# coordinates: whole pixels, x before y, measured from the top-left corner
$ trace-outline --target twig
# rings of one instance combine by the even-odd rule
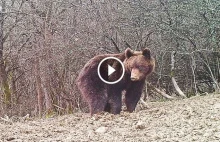
[[[147,84],[148,86],[159,94],[163,96],[168,99],[175,99],[175,97],[173,97],[167,94],[163,91],[162,91],[159,89],[155,87],[151,84],[147,82]]]

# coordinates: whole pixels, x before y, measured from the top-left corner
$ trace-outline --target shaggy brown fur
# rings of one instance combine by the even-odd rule
[[[99,55],[89,60],[80,73],[77,79],[77,85],[83,97],[89,105],[91,115],[104,111],[106,111],[115,114],[119,114],[121,110],[122,104],[122,91],[124,90],[126,91],[125,98],[125,103],[128,111],[133,112],[137,104],[140,99],[142,91],[145,81],[146,77],[153,71],[155,66],[155,62],[151,55],[150,50],[146,48],[142,51],[133,51],[128,48],[124,53],[116,54],[109,54]],[[97,70],[99,62],[106,57],[116,57],[122,61],[124,65],[125,69],[125,74],[122,80],[116,84],[110,85],[103,82],[101,80],[98,76]],[[121,76],[122,69],[118,62],[116,62],[113,60],[109,60],[103,64],[100,69],[100,73],[105,80],[108,79],[109,81],[117,79]],[[113,74],[108,77],[106,67],[108,64],[117,70]]]

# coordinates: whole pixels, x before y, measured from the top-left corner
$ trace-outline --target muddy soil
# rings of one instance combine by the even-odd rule
[[[100,141],[105,142],[150,142],[154,141],[161,142],[189,142],[193,141],[204,142],[220,142],[220,94],[214,94],[216,95],[198,96],[186,99],[161,102],[148,102],[148,108],[139,105],[136,111],[132,113],[123,112],[119,115],[114,115],[105,113],[91,117],[86,113],[75,113],[70,115],[60,116],[44,119],[22,118],[17,120],[7,119],[6,118],[0,119],[0,141],[15,141],[19,142],[21,141],[30,142],[35,141],[48,142],[52,141],[75,142],[96,142]]]

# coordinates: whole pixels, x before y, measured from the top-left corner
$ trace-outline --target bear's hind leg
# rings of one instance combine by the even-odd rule
[[[107,96],[106,96],[103,94],[96,94],[96,96],[92,96],[89,103],[91,117],[94,113],[95,114],[100,113],[104,111],[105,109],[105,107],[107,103]]]
[[[78,80],[77,85],[83,97],[83,98],[88,104],[90,111],[91,116],[94,114],[99,113],[103,111],[104,111],[107,101],[107,93],[105,85],[100,79],[96,79],[99,78],[92,74],[89,75],[87,74],[85,75],[79,79]]]

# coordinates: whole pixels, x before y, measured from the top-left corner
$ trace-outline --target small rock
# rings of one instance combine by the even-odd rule
[[[10,137],[6,139],[7,141],[11,141],[15,139],[14,137]]]
[[[158,135],[154,134],[156,135],[152,135],[152,137],[154,140],[158,140],[161,139]]]
[[[213,134],[211,133],[209,133],[207,132],[202,135],[205,137],[209,137]]]
[[[216,103],[214,106],[215,109],[220,109],[220,103]]]
[[[13,140],[13,142],[22,142],[24,141],[20,139],[17,139]]]
[[[136,125],[135,128],[138,129],[144,129],[145,127],[144,123],[139,121]]]
[[[89,130],[88,133],[88,137],[90,138],[94,137],[95,134],[93,130]]]
[[[220,132],[218,132],[214,134],[214,137],[220,139]]]
[[[108,128],[106,127],[102,127],[104,126],[100,127],[94,132],[99,133],[105,133],[106,132]]]

